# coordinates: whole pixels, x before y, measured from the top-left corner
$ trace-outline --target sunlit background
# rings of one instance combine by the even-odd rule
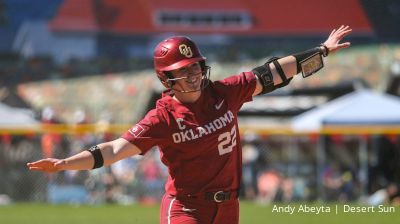
[[[164,0],[0,0],[0,206],[24,202],[34,203],[102,205],[107,204],[138,205],[157,205],[164,193],[163,186],[167,173],[159,158],[157,148],[144,155],[126,159],[111,166],[91,171],[67,171],[51,175],[28,171],[25,164],[43,157],[65,158],[97,143],[117,138],[153,107],[163,89],[153,70],[152,52],[158,42],[172,35],[187,35],[197,43],[211,68],[211,79],[216,80],[250,70],[273,56],[284,56],[311,48],[325,41],[331,30],[343,24],[351,26],[354,32],[343,40],[352,42],[352,47],[325,58],[325,69],[306,79],[299,75],[286,87],[266,95],[255,97],[253,102],[244,105],[239,115],[243,148],[243,177],[240,198],[262,207],[278,203],[354,203],[364,205],[399,205],[400,161],[400,0],[218,0],[186,1]]]

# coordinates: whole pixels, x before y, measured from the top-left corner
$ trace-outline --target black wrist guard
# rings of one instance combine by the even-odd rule
[[[306,51],[294,54],[292,55],[296,58],[297,66],[297,73],[299,73],[302,71],[301,62],[302,62],[311,57],[315,55],[315,54],[319,54],[325,57],[328,56],[329,52],[329,49],[323,44],[320,45],[320,46],[307,50]]]
[[[94,169],[102,167],[104,163],[103,157],[100,148],[96,145],[94,146],[93,146],[86,151],[89,151],[91,153],[94,159],[94,165],[92,169]]]

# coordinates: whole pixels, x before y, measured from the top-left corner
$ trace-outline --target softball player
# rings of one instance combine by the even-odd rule
[[[252,100],[253,96],[270,92],[287,85],[295,74],[302,72],[304,77],[314,73],[323,67],[323,57],[339,50],[350,46],[350,42],[340,43],[343,38],[351,32],[349,25],[333,30],[324,43],[312,49],[282,58],[273,58],[251,71],[213,82],[209,80],[210,69],[195,43],[187,37],[172,37],[159,43],[154,52],[154,65],[157,76],[167,89],[157,103],[156,108],[147,113],[144,118],[116,140],[99,144],[66,159],[47,158],[27,164],[29,169],[47,172],[54,172],[62,170],[87,170],[109,165],[124,158],[145,153],[154,146],[158,146],[161,153],[161,160],[168,168],[169,176],[165,186],[165,191],[160,210],[160,223],[165,224],[185,223],[192,224],[205,223],[234,224],[239,222],[239,208],[238,193],[242,172],[242,153],[237,118],[237,113],[243,104]]]

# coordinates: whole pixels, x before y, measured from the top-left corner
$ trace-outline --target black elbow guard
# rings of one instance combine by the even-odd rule
[[[285,74],[278,61],[276,61],[280,58],[274,57],[270,59],[263,65],[255,68],[251,71],[258,77],[263,87],[263,91],[259,94],[263,94],[274,91],[276,88],[280,88],[285,86],[288,85],[292,78],[288,79],[287,78]],[[274,85],[272,72],[271,71],[269,66],[270,62],[274,64],[277,71],[283,82],[277,85]]]
[[[264,65],[254,68],[252,71],[258,78],[260,81],[263,87],[262,92],[259,94],[263,94],[274,91],[275,89],[274,83],[273,81],[273,77],[269,67],[269,64],[264,64]]]

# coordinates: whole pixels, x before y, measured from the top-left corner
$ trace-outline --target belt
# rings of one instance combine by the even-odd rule
[[[218,191],[216,192],[208,192],[202,193],[195,195],[177,195],[178,198],[184,196],[182,197],[196,199],[200,199],[218,202],[219,203],[225,201],[233,200],[238,198],[238,191]]]

